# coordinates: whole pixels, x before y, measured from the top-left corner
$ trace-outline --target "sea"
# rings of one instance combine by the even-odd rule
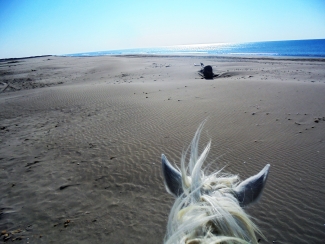
[[[311,39],[307,40],[298,40],[276,41],[257,42],[235,43],[223,43],[203,44],[181,45],[146,48],[123,49],[119,50],[113,50],[67,54],[62,56],[92,56],[115,55],[179,55],[190,56],[194,55],[205,56],[247,56],[254,57],[252,56],[269,57],[300,57],[321,58],[325,58],[325,39]]]

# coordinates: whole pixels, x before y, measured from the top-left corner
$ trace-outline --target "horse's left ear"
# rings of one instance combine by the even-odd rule
[[[162,160],[162,172],[163,170],[164,181],[167,192],[175,196],[176,197],[180,196],[183,192],[182,184],[182,180],[181,173],[171,165],[164,154],[163,153],[161,158]]]
[[[266,183],[267,178],[269,171],[270,166],[268,163],[259,173],[255,175],[250,177],[244,181],[239,184],[235,189],[235,193],[241,207],[244,207],[258,200],[261,195],[262,192]]]

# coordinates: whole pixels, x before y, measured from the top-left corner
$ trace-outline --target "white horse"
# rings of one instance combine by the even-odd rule
[[[222,243],[258,243],[255,233],[258,232],[263,238],[263,235],[242,208],[254,202],[260,197],[266,182],[270,165],[268,164],[257,174],[240,183],[238,175],[233,175],[222,173],[221,170],[206,176],[201,168],[206,158],[210,148],[211,140],[207,145],[200,156],[198,150],[199,139],[204,123],[204,121],[199,127],[190,145],[182,155],[181,160],[181,168],[177,169],[172,166],[163,153],[162,156],[162,168],[164,177],[164,181],[167,192],[177,197],[169,215],[167,230],[164,241],[171,244],[180,243],[192,244],[207,243],[211,244]],[[190,150],[188,166],[185,162],[189,149]]]

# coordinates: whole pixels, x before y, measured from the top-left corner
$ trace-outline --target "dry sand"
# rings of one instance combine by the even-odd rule
[[[243,179],[258,172],[267,163],[271,164],[270,173],[265,191],[260,201],[247,209],[266,237],[260,243],[324,243],[325,234],[325,60],[261,59],[207,57],[42,57],[14,60],[4,60],[0,62],[0,103],[0,220],[1,240],[19,240],[23,243],[161,243],[165,232],[167,217],[174,200],[165,191],[161,174],[160,153],[166,154],[169,160],[178,164],[182,150],[189,144],[200,122],[208,118],[202,138],[202,146],[211,137],[212,147],[208,162],[212,162],[211,170],[227,165],[226,171],[239,174]],[[215,73],[222,74],[221,78],[203,81],[197,73],[200,68],[193,63],[212,64]]]

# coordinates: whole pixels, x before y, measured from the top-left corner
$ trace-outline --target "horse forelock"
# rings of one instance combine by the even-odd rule
[[[239,179],[237,175],[223,173],[222,170],[206,175],[202,168],[204,162],[210,149],[210,141],[207,145],[199,157],[198,152],[198,147],[200,134],[204,123],[202,123],[196,133],[189,148],[182,154],[181,163],[182,186],[183,192],[176,200],[169,215],[165,243],[185,243],[189,244],[206,243],[257,243],[255,232],[261,233],[245,212],[240,206],[238,201],[234,194],[234,188],[239,184]],[[190,148],[189,163],[185,163]]]

